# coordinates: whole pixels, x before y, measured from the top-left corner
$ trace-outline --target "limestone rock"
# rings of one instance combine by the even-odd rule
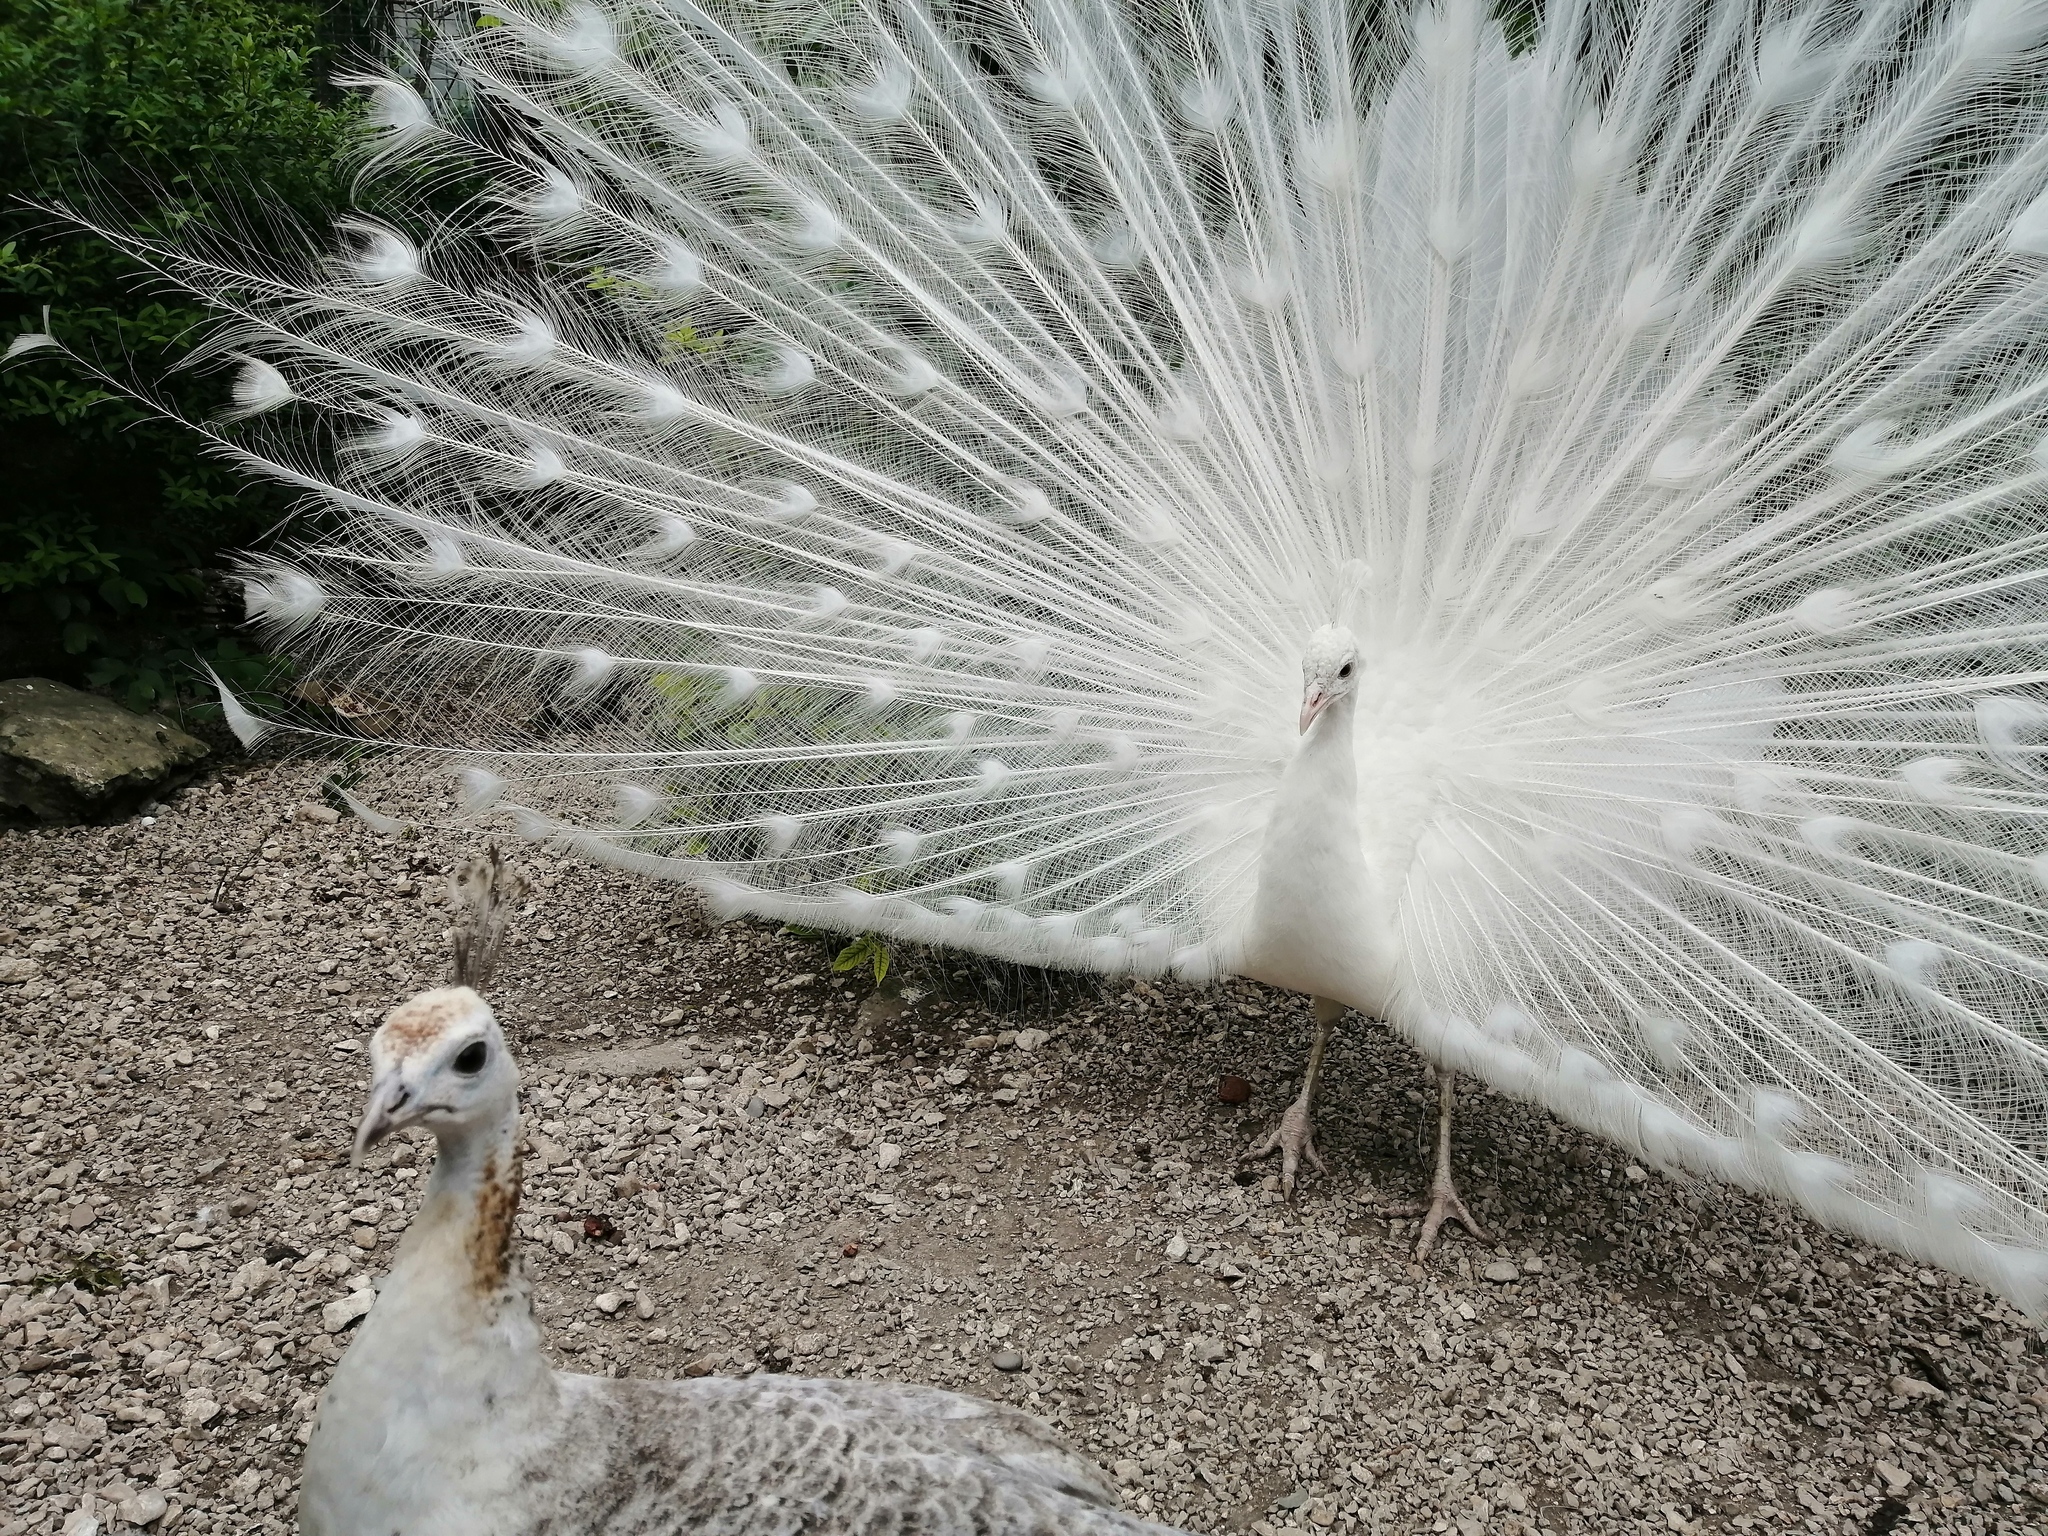
[[[108,700],[47,679],[21,678],[0,682],[0,813],[48,823],[102,821],[125,815],[146,798],[186,778],[207,753],[206,745],[159,718],[134,714]]]

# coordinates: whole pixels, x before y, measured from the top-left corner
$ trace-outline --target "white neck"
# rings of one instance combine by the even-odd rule
[[[305,1464],[301,1530],[312,1536],[371,1530],[365,1516],[389,1505],[393,1517],[377,1529],[413,1529],[425,1501],[456,1492],[447,1479],[451,1463],[480,1469],[511,1464],[504,1455],[469,1457],[468,1447],[505,1446],[539,1430],[554,1410],[558,1394],[531,1311],[528,1287],[514,1253],[520,1174],[517,1158],[518,1114],[512,1106],[496,1124],[444,1137],[420,1210],[401,1243],[375,1306],[359,1328],[325,1393]],[[472,1486],[461,1497],[485,1499],[492,1490]]]
[[[1384,915],[1377,910],[1360,828],[1355,740],[1357,718],[1355,693],[1332,699],[1304,734],[1278,785],[1263,844],[1243,973],[1270,984],[1335,999],[1372,1014],[1384,1012],[1390,985]]]

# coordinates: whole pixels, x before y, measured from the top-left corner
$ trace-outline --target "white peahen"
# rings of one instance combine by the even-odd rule
[[[397,79],[369,80],[373,168],[460,208],[403,224],[360,217],[311,275],[185,251],[156,259],[232,316],[218,350],[241,361],[223,451],[308,490],[319,520],[247,580],[251,610],[312,675],[463,776],[465,803],[624,866],[693,883],[722,907],[1110,973],[1246,974],[1317,997],[1316,1067],[1278,1140],[1302,1156],[1326,1030],[1347,1005],[1383,1019],[1446,1072],[1430,1231],[1458,1206],[1446,1167],[1452,1072],[1537,1101],[1660,1165],[1775,1193],[1840,1227],[1976,1278],[2035,1314],[2048,1310],[2048,937],[2048,6],[2038,0],[1776,3],[1557,0],[1501,26],[1470,0],[1398,14],[1346,0],[1035,0],[534,4],[489,7],[429,105]],[[246,737],[276,728],[228,701]]]
[[[304,1536],[798,1536],[802,1533],[984,1532],[989,1536],[1174,1536],[1166,1528],[1117,1512],[1108,1483],[1044,1424],[1024,1412],[929,1388],[772,1375],[671,1382],[554,1372],[547,1363],[514,1246],[519,1195],[519,1074],[488,1004],[461,985],[417,995],[392,1013],[372,1038],[373,1083],[356,1153],[408,1125],[430,1129],[440,1149],[424,1198],[372,1308],[326,1386],[306,1455],[299,1517]]]

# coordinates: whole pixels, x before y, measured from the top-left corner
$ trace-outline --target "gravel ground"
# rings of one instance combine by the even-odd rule
[[[1839,1239],[1765,1202],[1644,1172],[1538,1110],[1465,1087],[1455,1148],[1465,1191],[1496,1242],[1449,1236],[1426,1271],[1408,1263],[1415,1222],[1379,1213],[1420,1190],[1429,1119],[1418,1060],[1377,1026],[1349,1018],[1332,1053],[1320,1142],[1334,1169],[1287,1207],[1266,1169],[1233,1161],[1290,1097],[1310,1026],[1306,1000],[1245,984],[1037,988],[1007,1010],[994,979],[912,964],[902,1011],[864,1001],[871,983],[831,975],[824,945],[753,923],[711,924],[677,891],[534,853],[537,886],[492,997],[526,1072],[530,1154],[521,1229],[545,1329],[565,1368],[641,1376],[762,1370],[926,1381],[1030,1406],[1114,1472],[1130,1507],[1199,1532],[2039,1531],[2048,1508],[2048,1348],[2016,1312],[1972,1286]],[[319,808],[320,762],[239,762],[124,826],[0,835],[0,1533],[287,1530],[315,1399],[413,1208],[432,1145],[400,1139],[353,1172],[343,1159],[366,1085],[363,1039],[390,1005],[442,975],[444,873],[476,837],[386,836]],[[363,783],[374,803],[445,815],[386,769]],[[1218,1102],[1223,1074],[1250,1080],[1248,1105]]]

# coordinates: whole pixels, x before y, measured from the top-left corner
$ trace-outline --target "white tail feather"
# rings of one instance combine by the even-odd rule
[[[1439,1061],[1541,1101],[1657,1161],[1796,1199],[1821,1218],[1972,1275],[2035,1310],[2048,1303],[2047,1047],[2048,527],[2042,516],[2048,115],[2030,71],[2048,16],[2035,0],[1915,7],[1554,5],[1520,57],[1470,0],[1391,17],[1338,0],[1224,0],[1192,10],[1064,0],[978,6],[974,50],[942,7],[830,8],[796,69],[735,4],[514,6],[463,44],[458,67],[526,136],[464,146],[496,184],[471,231],[347,223],[332,266],[297,283],[157,256],[231,312],[246,425],[225,452],[327,499],[340,531],[250,575],[250,605],[313,671],[450,722],[429,743],[478,766],[464,799],[596,859],[698,885],[720,907],[966,945],[1028,961],[1207,979],[1244,962],[1264,843],[1297,742],[1301,655],[1312,631],[1341,614],[1360,642],[1355,802],[1324,806],[1324,837],[1357,837],[1360,994]],[[439,155],[473,124],[433,125],[405,87],[369,81],[376,158]],[[246,742],[270,730],[221,690]],[[341,456],[302,436],[317,410]]]

